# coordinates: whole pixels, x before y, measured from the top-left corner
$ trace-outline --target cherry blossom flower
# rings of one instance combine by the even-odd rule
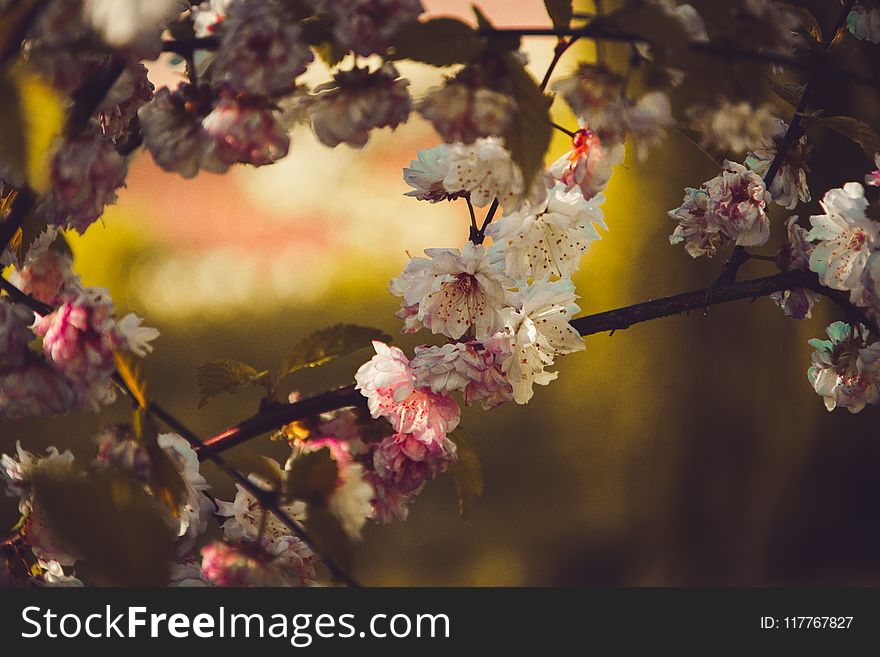
[[[874,44],[880,44],[880,8],[876,7],[865,7],[857,2],[847,17],[847,27],[852,34],[858,39],[870,42]]]
[[[193,19],[193,25],[195,36],[200,38],[214,35],[225,20],[230,6],[237,0],[208,0],[192,7],[191,11]]]
[[[852,413],[860,412],[867,404],[876,404],[880,398],[880,343],[867,341],[867,331],[861,326],[855,327],[842,322],[835,322],[826,329],[830,340],[813,339],[808,342],[815,350],[812,356],[812,365],[808,372],[808,378],[817,393],[823,397],[826,408],[831,411],[838,407],[846,408]]]
[[[807,144],[806,136],[803,136],[790,145],[779,169],[773,179],[769,191],[773,201],[790,210],[795,208],[798,202],[809,202],[811,197],[807,181],[807,174],[810,170],[807,163],[813,146]],[[762,145],[749,154],[745,161],[745,166],[763,178],[765,177],[787,130],[787,124],[778,118],[775,123],[775,128],[764,137]]]
[[[158,435],[158,443],[168,456],[178,471],[184,484],[185,497],[173,521],[177,524],[178,552],[183,555],[192,548],[196,538],[206,531],[208,521],[215,512],[215,505],[205,493],[210,487],[199,469],[199,460],[196,453],[188,442],[177,434],[167,433]]]
[[[389,127],[393,129],[407,120],[413,103],[408,90],[409,81],[400,77],[393,64],[386,64],[381,69],[371,72],[366,67],[336,72],[332,82],[315,87],[312,96],[305,101],[314,132],[318,139],[327,146],[334,147],[343,142],[355,148],[361,148],[366,145],[371,129]]]
[[[328,13],[333,18],[334,34],[338,43],[360,55],[381,54],[390,46],[395,35],[401,27],[416,20],[424,11],[421,0],[317,0],[315,7]]]
[[[168,171],[176,172],[186,178],[194,177],[200,169],[214,173],[223,173],[228,170],[230,163],[219,158],[216,149],[216,142],[209,135],[201,121],[210,111],[210,97],[206,97],[204,89],[183,83],[173,93],[167,88],[160,89],[151,101],[139,110],[139,116],[144,136],[144,143],[158,165]]]
[[[512,399],[512,388],[501,370],[501,364],[509,355],[509,340],[500,332],[501,339],[494,337],[484,342],[450,343],[440,346],[419,346],[415,348],[415,354],[410,364],[418,386],[431,389],[434,393],[449,393],[457,390],[462,391],[466,405],[478,402],[487,410]]]
[[[558,372],[549,372],[545,369],[552,366],[556,357],[585,349],[583,340],[569,322],[572,316],[580,310],[575,301],[574,284],[566,278],[554,282],[544,281],[536,283],[526,288],[515,305],[501,311],[510,346],[510,354],[502,364],[502,369],[513,388],[514,400],[521,405],[527,403],[533,395],[533,384],[546,385],[558,377]]]
[[[49,560],[37,559],[37,565],[41,571],[41,577],[45,586],[54,587],[67,587],[80,588],[84,586],[82,581],[71,575],[65,574],[62,564],[54,560]]]
[[[343,529],[352,539],[360,540],[362,527],[373,514],[371,502],[374,496],[373,487],[366,478],[363,466],[354,461],[349,451],[348,444],[334,438],[312,438],[307,441],[296,440],[292,442],[293,453],[284,468],[291,469],[300,454],[327,448],[336,463],[338,471],[338,484],[327,500],[327,508],[340,522]]]
[[[263,0],[258,2],[233,2],[228,8],[220,44],[212,64],[213,80],[226,85],[235,91],[252,94],[270,96],[291,92],[295,86],[294,79],[305,71],[307,66],[313,59],[312,52],[302,40],[300,24],[289,17],[283,4],[277,0]]]
[[[32,492],[32,481],[39,472],[57,471],[70,471],[73,466],[74,455],[69,451],[60,452],[54,447],[48,447],[46,456],[37,456],[23,449],[19,441],[16,441],[16,454],[12,456],[5,454],[0,455],[0,477],[5,485],[7,496],[19,498],[18,511],[27,518],[22,531],[34,555],[39,559],[58,562],[61,566],[71,566],[76,562],[76,556],[70,553],[67,547],[61,544],[44,515],[34,503]]]
[[[456,340],[472,328],[478,339],[486,338],[498,331],[500,327],[498,311],[504,304],[504,284],[506,280],[497,264],[493,264],[482,246],[469,243],[460,249],[426,249],[427,258],[413,257],[401,275],[391,283],[390,289],[400,292],[407,306],[418,305],[417,319],[434,334],[440,333]]]
[[[625,148],[622,143],[614,144],[609,150],[603,145],[598,135],[581,122],[581,128],[574,134],[570,151],[562,156],[550,166],[549,172],[554,180],[564,183],[566,192],[575,187],[579,187],[585,199],[591,199],[600,192],[604,191],[612,174],[612,167],[622,163],[625,155]]]
[[[724,161],[721,175],[706,182],[703,186],[709,197],[706,212],[709,231],[719,232],[739,246],[756,246],[766,243],[769,237],[769,220],[766,210],[770,197],[761,178],[738,163]]]
[[[799,217],[793,216],[786,221],[787,239],[785,244],[781,249],[779,258],[781,268],[786,271],[795,270],[809,270],[809,258],[813,247],[807,239],[807,231],[797,223]],[[821,298],[818,294],[806,288],[798,288],[771,293],[770,300],[782,309],[786,317],[797,319],[809,319],[811,315],[811,307]]]
[[[0,366],[0,418],[11,420],[33,417],[49,417],[65,413],[79,405],[85,405],[87,410],[93,410],[91,397],[85,396],[86,402],[82,401],[82,391],[77,392],[69,381],[43,361],[32,355],[23,365],[10,368]]]
[[[651,0],[653,4],[658,5],[666,13],[679,21],[688,33],[692,42],[708,42],[709,39],[704,20],[693,6],[686,3],[680,4],[675,0]]]
[[[405,193],[404,196],[412,196],[419,200],[427,200],[433,203],[443,200],[453,200],[466,194],[463,190],[449,191],[444,186],[444,181],[449,171],[449,147],[445,144],[441,144],[435,147],[419,150],[417,154],[417,160],[412,160],[409,167],[403,169],[403,176],[405,181],[413,190]]]
[[[862,277],[872,250],[880,247],[880,224],[868,218],[865,213],[868,205],[862,184],[852,182],[839,189],[833,189],[827,192],[820,203],[825,214],[810,216],[812,228],[807,237],[810,241],[818,242],[810,257],[810,269],[818,274],[823,284],[834,289],[850,291],[855,302],[863,295]]]
[[[694,258],[704,255],[712,257],[716,254],[719,247],[724,241],[724,236],[716,231],[710,231],[707,216],[707,210],[710,200],[709,195],[704,189],[686,188],[682,206],[668,212],[669,217],[677,221],[678,225],[669,239],[672,245],[684,244],[686,252]]]
[[[153,97],[154,86],[147,77],[147,68],[142,64],[138,62],[128,66],[119,78],[113,85],[99,105],[96,113],[103,133],[107,137],[112,140],[118,139],[126,129],[141,107]]]
[[[202,558],[201,569],[206,579],[215,586],[234,587],[258,587],[299,586],[306,585],[314,580],[302,578],[296,570],[290,567],[290,559],[286,557],[289,549],[273,542],[266,545],[247,543],[232,544],[216,541],[201,549]]]
[[[217,515],[225,519],[222,524],[225,537],[232,541],[254,541],[260,535],[260,528],[265,513],[265,524],[263,530],[263,538],[274,541],[291,535],[290,529],[273,514],[263,509],[256,497],[240,485],[236,484],[236,495],[232,503],[216,499]],[[279,509],[291,519],[301,521],[305,519],[305,504],[299,500],[288,504],[280,505]],[[248,477],[252,483],[265,488],[268,484],[255,475]]]
[[[581,256],[586,252],[593,241],[601,239],[595,225],[606,229],[601,208],[605,196],[598,194],[587,201],[579,188],[573,188],[567,192],[564,184],[557,184],[550,192],[543,203],[536,206],[526,203],[521,209],[505,215],[491,224],[486,232],[495,241],[491,252],[493,260],[503,261],[506,274],[512,279],[521,281],[546,279],[552,275],[563,277],[578,270]]]
[[[692,128],[699,132],[699,143],[705,148],[710,148],[723,153],[740,153],[761,148],[776,134],[780,120],[775,116],[773,106],[765,103],[756,108],[746,101],[735,103],[723,98],[716,106],[702,105],[693,106],[688,112]]]
[[[611,104],[621,98],[623,83],[622,78],[600,65],[581,63],[571,75],[558,80],[551,85],[552,91],[560,94],[581,122],[588,123],[594,115],[601,112]]]
[[[866,175],[865,181],[867,185],[871,186],[880,187],[880,153],[875,155],[875,164],[878,168]]]
[[[117,188],[124,186],[128,163],[116,151],[111,143],[95,130],[86,130],[76,137],[65,139],[56,152],[52,164],[52,190],[50,215],[46,218],[49,222],[64,227],[71,227],[82,233],[103,214],[105,206],[115,202]]]
[[[372,462],[373,470],[370,479],[376,494],[372,501],[375,519],[382,523],[390,522],[394,517],[405,520],[408,514],[408,505],[422,490],[426,482],[445,470],[455,459],[455,445],[448,440],[439,448],[427,445],[413,434],[397,433],[385,438],[374,447]]]
[[[289,136],[279,123],[271,110],[256,103],[249,103],[236,99],[225,97],[220,99],[209,114],[202,120],[202,125],[208,137],[214,140],[214,152],[221,161],[231,164],[239,162],[260,166],[269,164],[282,158],[287,155],[290,144]]]
[[[20,270],[14,267],[8,279],[22,291],[49,305],[58,305],[58,296],[64,286],[75,279],[72,273],[72,258],[69,252],[55,248],[47,248],[33,252],[27,257],[25,264]]]
[[[417,103],[416,110],[430,122],[447,143],[458,142],[469,144],[481,137],[499,136],[506,134],[516,110],[516,103],[511,96],[483,87],[474,87],[463,82],[452,80],[442,86],[430,89],[425,97]]]
[[[377,353],[372,359],[360,367],[355,376],[356,388],[368,399],[368,406],[373,417],[385,417],[396,432],[414,434],[416,438],[432,450],[445,450],[445,436],[457,427],[460,419],[460,410],[454,399],[447,395],[435,393],[428,389],[414,387],[415,379],[407,358],[400,349],[374,340],[373,345]]]
[[[622,143],[628,135],[632,139],[638,161],[646,160],[651,148],[659,144],[665,135],[665,128],[673,124],[674,120],[671,113],[671,105],[668,97],[663,91],[654,91],[643,95],[634,103],[628,100],[622,99],[606,107],[600,112],[593,114],[589,121],[591,128],[597,132],[603,142],[610,144]]]
[[[55,311],[39,319],[35,327],[38,334],[43,337],[43,348],[50,362],[61,372],[72,380],[86,382],[106,380],[114,369],[113,349],[119,347],[121,341],[115,330],[116,325],[112,315],[113,307],[105,290],[84,290],[76,293],[71,292],[64,295],[63,302]]]
[[[450,145],[449,152],[450,159],[449,170],[443,182],[444,188],[450,193],[469,192],[472,203],[479,207],[484,207],[497,198],[502,208],[517,207],[525,190],[521,172],[497,137],[488,137],[475,140],[473,144],[467,145],[458,143]]]
[[[97,448],[96,463],[104,464],[130,472],[134,478],[144,484],[149,484],[151,464],[146,448],[136,437],[129,425],[119,424],[105,427],[96,438]]]
[[[157,329],[150,327],[142,326],[143,319],[133,313],[129,313],[116,323],[116,329],[121,339],[122,347],[128,351],[140,357],[144,357],[153,351],[153,347],[150,343],[158,337],[160,333]]]

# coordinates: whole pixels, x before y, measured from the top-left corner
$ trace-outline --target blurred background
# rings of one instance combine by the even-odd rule
[[[806,380],[811,337],[821,336],[837,311],[825,300],[804,323],[786,319],[766,298],[642,324],[622,332],[588,337],[585,351],[559,360],[559,380],[537,390],[529,406],[507,405],[488,412],[465,407],[461,424],[475,442],[483,463],[485,490],[465,522],[459,516],[454,488],[448,476],[431,483],[413,506],[408,522],[369,527],[356,553],[356,575],[367,585],[880,585],[880,446],[876,430],[880,408],[829,414]],[[163,333],[143,368],[157,399],[202,436],[212,435],[256,411],[257,392],[221,397],[199,411],[195,366],[228,356],[272,371],[291,344],[312,331],[341,321],[372,325],[398,336],[397,301],[386,292],[387,281],[425,247],[460,247],[468,235],[468,210],[462,202],[431,205],[408,198],[400,170],[423,148],[439,142],[430,125],[416,116],[396,131],[376,130],[364,150],[324,148],[305,127],[294,131],[290,156],[263,169],[239,167],[222,177],[203,173],[188,181],[160,170],[144,152],[137,155],[118,203],[85,236],[71,241],[85,284],[108,287],[120,310],[140,313]],[[723,261],[694,260],[667,242],[674,225],[665,212],[680,204],[684,189],[717,175],[713,165],[675,129],[644,164],[631,157],[613,175],[604,209],[609,231],[587,254],[575,279],[585,314],[705,286],[716,278]],[[16,439],[33,452],[53,444],[91,459],[94,436],[103,424],[127,419],[128,405],[121,400],[102,414],[0,425],[0,452],[13,450]],[[814,196],[850,180],[862,180],[870,165],[859,148],[832,134],[817,134],[810,185]],[[834,78],[818,80],[816,104],[879,125],[876,88],[855,88]],[[292,385],[306,395],[349,383],[366,350],[317,369],[298,373]],[[542,0],[484,0],[479,3],[497,25],[548,26]],[[532,69],[540,78],[552,54],[553,38],[525,39]],[[401,66],[416,96],[440,80],[437,69]],[[472,18],[466,1],[424,0],[429,12]],[[181,68],[164,59],[152,67],[156,86],[181,80]],[[565,55],[556,77],[596,54],[586,42]],[[836,1],[809,4],[823,26],[832,26],[840,7]],[[233,487],[208,464],[204,470],[220,499],[232,499]],[[781,243],[785,210],[773,206],[774,238],[763,250],[770,254]],[[18,520],[13,499],[0,500],[0,526],[10,527]],[[741,271],[747,277],[773,274],[773,263],[751,261]],[[243,448],[283,456],[283,447],[260,438]],[[394,339],[405,351],[433,337],[424,332]],[[559,99],[554,106],[555,121],[575,127]],[[696,3],[707,17],[727,3]],[[567,149],[565,136],[555,140],[551,160]],[[316,67],[309,82],[327,79]],[[801,218],[818,209],[816,197]]]

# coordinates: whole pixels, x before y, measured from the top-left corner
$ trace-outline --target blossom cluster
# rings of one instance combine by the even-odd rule
[[[114,353],[127,353],[142,357],[152,350],[151,341],[158,336],[158,330],[142,326],[140,317],[131,313],[117,320],[113,304],[106,289],[85,287],[71,269],[71,258],[56,242],[33,250],[22,268],[12,270],[11,280],[20,290],[46,305],[51,311],[38,315],[6,299],[0,300],[0,417],[8,419],[57,415],[75,409],[93,412],[116,399],[111,377],[115,369]]]

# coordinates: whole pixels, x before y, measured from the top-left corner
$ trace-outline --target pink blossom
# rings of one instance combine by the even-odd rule
[[[49,305],[56,305],[58,301],[58,295],[65,284],[73,278],[72,269],[72,257],[66,253],[50,247],[28,258],[26,265],[19,270],[14,271],[10,279],[20,290]]]
[[[457,390],[462,390],[466,405],[480,401],[486,410],[512,399],[512,388],[501,370],[501,364],[509,355],[509,340],[491,339],[482,343],[475,341],[464,343],[449,343],[442,346],[417,346],[411,366],[419,386],[429,388],[436,393],[447,393]]]
[[[258,2],[235,2],[230,5],[223,23],[224,29],[220,45],[212,65],[214,80],[225,85],[238,92],[270,96],[291,92],[295,85],[294,79],[305,71],[307,66],[313,59],[311,51],[301,38],[302,34],[300,24],[289,16],[283,3],[273,0],[262,0]]]
[[[421,0],[318,0],[316,8],[328,12],[333,19],[334,33],[338,43],[360,55],[365,56],[375,53],[382,54],[392,43],[393,37],[402,26],[416,20],[424,10]]]
[[[269,164],[287,155],[290,143],[289,137],[268,108],[236,99],[222,98],[204,120],[202,124],[208,136],[214,141],[216,157],[229,164],[240,162],[259,166]]]
[[[79,397],[70,382],[43,361],[32,358],[26,363],[13,369],[0,368],[0,418],[15,420],[33,417],[48,417],[65,413],[77,406]],[[87,410],[91,406],[86,404]]]
[[[550,166],[550,174],[557,180],[563,183],[566,191],[579,187],[585,199],[589,200],[606,188],[612,173],[612,166],[622,163],[624,155],[624,144],[613,144],[610,149],[604,147],[597,133],[583,126],[573,137],[570,150]]]
[[[53,312],[40,319],[35,327],[38,334],[43,337],[43,348],[50,363],[68,379],[85,384],[108,379],[114,370],[113,350],[121,345],[121,340],[115,329],[116,324],[113,318],[113,306],[106,294],[96,290],[84,290],[66,293],[63,303]]]
[[[216,541],[202,548],[202,570],[206,579],[214,585],[228,587],[284,586],[285,580],[283,572],[273,564],[270,556],[248,546],[238,546]]]
[[[516,111],[516,103],[509,95],[481,87],[475,87],[459,81],[449,81],[443,86],[429,90],[427,94],[417,105],[417,111],[426,119],[432,123],[435,129],[447,143],[457,142],[469,144],[481,137],[497,136],[505,134]]]
[[[62,227],[71,227],[82,233],[103,214],[106,205],[114,203],[117,197],[116,190],[124,185],[127,172],[127,163],[116,151],[112,144],[95,130],[86,130],[77,137],[66,139],[56,152],[52,165],[52,181],[51,214],[46,220]]]

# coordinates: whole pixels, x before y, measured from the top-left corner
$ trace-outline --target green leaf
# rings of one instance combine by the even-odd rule
[[[139,483],[128,474],[108,467],[86,474],[67,469],[37,468],[33,474],[34,508],[63,546],[83,561],[98,585],[123,586],[163,586],[168,582],[170,564],[174,556],[174,532],[161,508]]]
[[[507,65],[508,78],[511,84],[512,96],[518,105],[505,138],[505,144],[522,173],[524,184],[524,190],[528,191],[538,171],[543,168],[545,155],[551,142],[553,130],[549,114],[550,98],[544,94],[535,80],[511,53],[506,53],[503,58]]]
[[[463,22],[452,18],[437,18],[422,22],[413,22],[402,27],[397,33],[394,44],[394,59],[408,59],[440,67],[461,63],[468,63],[478,55],[482,47],[481,39],[472,28]]]
[[[18,266],[23,266],[28,252],[33,243],[43,234],[48,227],[48,225],[45,219],[46,214],[35,212],[33,207],[24,217],[21,227],[14,236],[11,245],[16,257]]]
[[[691,37],[682,21],[664,11],[660,3],[649,2],[645,0],[632,0],[621,8],[610,12],[604,16],[595,18],[591,24],[600,30],[609,28],[639,37],[652,47],[651,51],[656,61],[667,65],[687,67],[693,63],[693,54],[684,46],[691,41]]]
[[[545,6],[553,24],[556,29],[567,29],[570,25],[573,15],[572,0],[544,0]]]
[[[197,368],[197,380],[201,395],[198,407],[203,408],[210,399],[224,392],[234,393],[245,387],[253,385],[261,385],[266,386],[265,378],[269,372],[265,371],[260,372],[251,366],[231,359],[224,359],[203,364]]]
[[[350,573],[352,565],[352,548],[350,540],[337,518],[326,509],[310,507],[307,512],[307,516],[303,524],[317,552],[322,555],[345,573]]]
[[[809,127],[823,127],[836,132],[846,137],[861,147],[869,159],[873,161],[876,154],[880,152],[880,137],[871,126],[855,118],[843,116],[820,117],[811,122]]]
[[[307,502],[312,505],[320,506],[324,505],[337,486],[339,474],[337,464],[327,447],[318,450],[304,453],[294,460],[291,469],[284,471],[283,491],[285,500],[299,499]]]
[[[246,476],[255,475],[268,484],[272,491],[282,491],[284,480],[284,473],[277,461],[262,455],[242,451],[226,457],[227,463]]]
[[[459,428],[447,436],[456,446],[457,461],[449,470],[453,478],[459,497],[459,506],[462,517],[466,518],[469,514],[474,500],[483,493],[483,481],[480,462],[473,443],[468,435]]]
[[[346,324],[338,324],[331,327],[316,331],[299,342],[289,351],[282,362],[276,383],[290,374],[303,368],[319,366],[333,359],[370,345],[373,340],[390,342],[391,338],[378,329],[356,325]]]
[[[795,83],[778,83],[773,80],[767,80],[772,91],[780,98],[791,106],[795,108],[799,106],[805,88],[804,85]]]

